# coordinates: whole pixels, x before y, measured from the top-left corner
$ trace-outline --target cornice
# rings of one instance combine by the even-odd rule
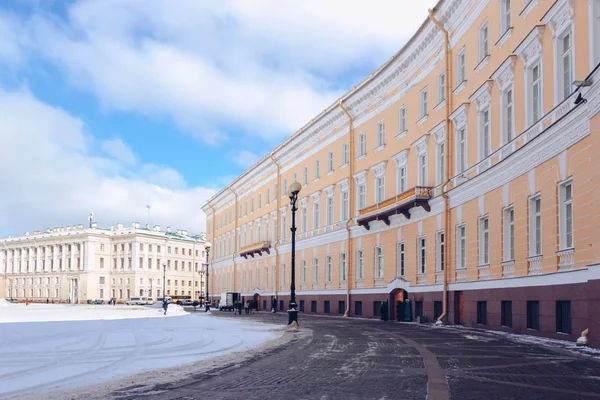
[[[370,169],[374,174],[375,177],[377,178],[385,175],[385,168],[388,160],[384,160],[372,166]]]
[[[557,0],[544,16],[542,17],[541,21],[548,26],[551,30],[554,38],[561,34],[564,30],[572,25],[574,21],[574,7],[573,0]]]
[[[449,117],[453,124],[455,129],[459,129],[463,127],[467,124],[468,111],[470,103],[462,103]]]
[[[477,111],[480,111],[490,106],[491,101],[491,91],[493,80],[486,80],[469,98],[476,107]]]
[[[407,163],[408,149],[404,149],[392,157],[392,158],[396,163],[397,167],[401,167],[406,165]]]
[[[335,184],[340,188],[341,193],[342,192],[347,191],[349,188],[349,179],[347,178],[345,178]]]
[[[427,153],[427,144],[429,135],[425,134],[415,141],[412,145],[412,146],[417,152],[419,156]]]
[[[491,77],[497,84],[501,91],[503,91],[513,84],[514,80],[514,67],[516,63],[517,55],[510,55],[498,68],[492,75]]]
[[[446,123],[447,122],[443,121],[437,125],[429,131],[429,134],[435,138],[436,145],[437,144],[443,143],[446,139]]]
[[[368,170],[365,169],[355,174],[353,177],[357,185],[364,184],[366,181],[366,177]]]
[[[543,34],[545,27],[544,25],[536,25],[514,51],[522,60],[527,68],[534,62],[540,58],[542,53],[542,44]]]

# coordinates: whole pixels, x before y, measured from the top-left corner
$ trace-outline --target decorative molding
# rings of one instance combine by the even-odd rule
[[[388,160],[384,160],[372,166],[370,169],[374,174],[376,179],[377,178],[385,175],[385,168]]]
[[[310,196],[313,202],[314,203],[318,203],[320,200],[321,195],[321,191],[319,189],[318,191],[311,193]]]
[[[490,55],[486,55],[483,59],[482,58],[474,69],[477,72],[479,72],[484,66],[488,64],[490,59]]]
[[[529,14],[534,7],[539,3],[539,0],[528,0],[524,8],[520,13],[519,15],[524,19],[526,19],[528,14]]]
[[[524,63],[527,68],[536,61],[541,58],[542,52],[542,46],[543,34],[545,27],[544,25],[536,25],[521,43],[513,52],[520,57]]]
[[[391,157],[396,163],[397,168],[407,165],[407,161],[408,151],[410,149],[404,149],[395,155]]]
[[[353,177],[355,181],[356,185],[360,185],[366,183],[366,176],[368,171],[366,170],[362,170],[354,175]]]
[[[501,48],[506,41],[512,36],[513,28],[514,27],[509,27],[502,35],[495,45],[496,47]]]
[[[333,197],[334,193],[334,185],[330,185],[324,188],[323,189],[324,194],[325,192],[325,196],[326,198]]]
[[[511,54],[498,68],[492,75],[491,77],[497,84],[501,91],[504,91],[512,85],[514,81],[514,68],[516,61],[517,56]]]
[[[560,34],[568,27],[574,23],[574,7],[573,0],[557,0],[554,4],[543,17],[541,21],[549,27],[553,34],[553,38],[555,38]]]
[[[341,192],[344,192],[348,190],[349,188],[349,179],[347,178],[345,178],[335,184],[339,187],[339,188]]]
[[[491,89],[493,81],[491,80],[486,80],[469,98],[476,106],[477,111],[483,110],[489,107],[491,102]]]
[[[573,269],[574,263],[574,248],[562,250],[556,253],[558,257],[558,271],[568,271]]]
[[[511,261],[506,261],[501,264],[502,268],[503,276],[505,278],[510,278],[514,277],[514,268],[515,264],[514,260],[509,260]]]
[[[453,90],[453,94],[457,95],[458,94],[466,87],[466,79],[465,79]]]
[[[468,111],[470,103],[462,103],[449,117],[453,124],[456,131],[457,130],[466,126],[468,121],[467,116],[468,118]]]
[[[542,261],[543,257],[542,255],[538,255],[536,256],[532,256],[527,258],[528,266],[528,275],[540,275],[542,272]]]
[[[299,200],[299,204],[301,208],[306,208],[308,205],[308,197],[306,196],[300,199]]]
[[[412,144],[413,148],[417,151],[417,153],[419,156],[427,153],[427,148],[428,134],[425,134],[418,139]]]
[[[446,139],[446,123],[447,122],[443,121],[437,125],[432,129],[428,133],[433,136],[435,139],[436,144],[438,144],[443,143]]]

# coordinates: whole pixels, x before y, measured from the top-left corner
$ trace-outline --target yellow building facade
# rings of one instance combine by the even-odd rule
[[[268,310],[275,299],[278,310],[286,311],[290,290],[291,212],[286,190],[292,182],[302,183],[296,216],[296,293],[300,311],[365,317],[378,316],[386,300],[391,319],[428,320],[574,339],[589,328],[591,342],[599,345],[600,267],[598,232],[600,125],[600,0],[441,0],[402,50],[203,205],[207,218],[208,240],[212,242],[210,293],[237,292]]]

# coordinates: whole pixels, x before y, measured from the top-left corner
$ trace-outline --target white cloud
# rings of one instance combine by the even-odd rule
[[[85,222],[89,212],[93,210],[100,225],[107,226],[120,222],[128,224],[133,221],[146,222],[146,204],[152,205],[152,218],[154,223],[187,229],[191,232],[200,232],[204,230],[205,222],[200,207],[215,191],[203,187],[189,188],[179,173],[170,169],[148,164],[141,165],[139,169],[130,169],[130,157],[110,158],[94,156],[98,142],[92,135],[86,132],[83,122],[62,110],[48,106],[36,99],[28,91],[8,92],[0,89],[0,121],[2,140],[0,148],[0,185],[4,193],[0,198],[0,235],[21,235],[23,227],[31,231],[51,227]],[[123,143],[120,149],[128,149],[127,145]]]
[[[236,164],[244,168],[248,168],[258,161],[260,157],[256,154],[252,152],[246,150],[242,150],[233,156],[232,161]]]
[[[110,156],[119,162],[129,166],[133,165],[137,162],[136,157],[130,147],[119,138],[115,138],[102,141],[101,144],[102,149]]]

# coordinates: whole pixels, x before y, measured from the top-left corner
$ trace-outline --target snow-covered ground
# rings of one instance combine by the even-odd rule
[[[72,388],[116,380],[139,373],[190,364],[239,351],[245,351],[281,336],[278,327],[213,317],[202,312],[189,314],[177,306],[170,306],[166,317],[159,308],[135,306],[84,305],[8,304],[0,300],[0,398],[44,397],[51,390]]]

